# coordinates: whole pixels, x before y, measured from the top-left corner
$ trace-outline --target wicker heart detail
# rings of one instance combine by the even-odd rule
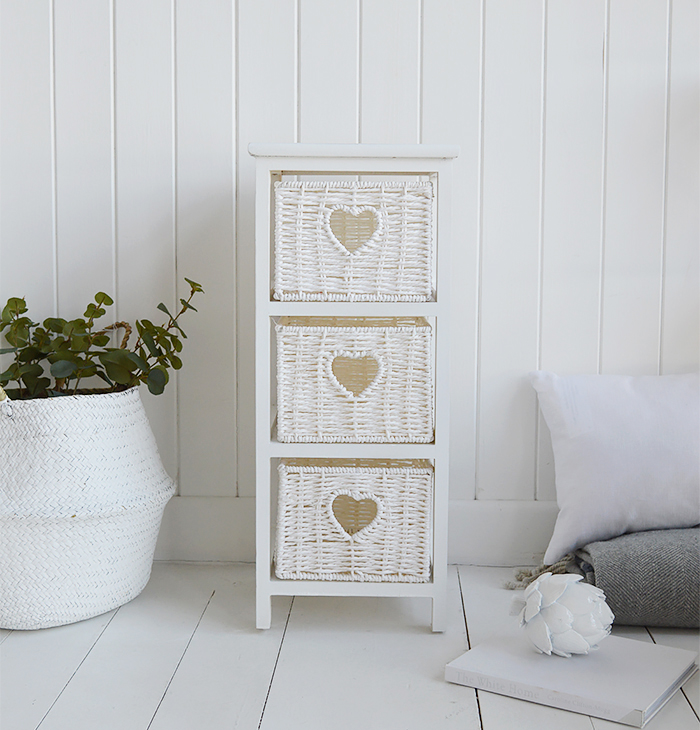
[[[360,499],[358,500],[347,494],[340,494],[332,501],[332,511],[338,523],[345,533],[351,537],[357,535],[375,522],[378,514],[378,503],[370,498]]]
[[[333,377],[342,390],[348,395],[355,398],[360,397],[376,380],[380,373],[380,361],[372,355],[366,353],[352,354],[337,354],[331,361],[331,370]]]
[[[328,220],[329,229],[332,239],[346,250],[352,254],[365,245],[379,233],[380,225],[380,220],[376,210],[371,207],[340,207],[332,209]]]

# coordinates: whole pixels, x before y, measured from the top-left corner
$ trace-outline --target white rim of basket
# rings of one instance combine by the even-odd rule
[[[344,254],[348,256],[353,257],[365,251],[365,249],[375,248],[384,234],[385,226],[386,213],[381,206],[379,208],[369,205],[353,206],[342,204],[323,207],[323,229],[330,241]],[[376,222],[376,229],[369,238],[353,251],[346,248],[338,239],[331,228],[330,221],[331,215],[337,210],[342,210],[351,215],[356,217],[365,211],[370,211],[374,214]]]
[[[133,386],[125,390],[93,393],[69,394],[65,394],[60,396],[44,398],[11,399],[5,394],[5,399],[0,399],[0,410],[7,418],[14,418],[14,408],[26,411],[41,409],[47,405],[54,406],[61,405],[67,407],[77,399],[83,401],[93,399],[125,399],[131,397],[136,393],[140,399],[140,391],[138,386]]]
[[[380,385],[385,372],[384,358],[379,353],[369,350],[356,351],[344,350],[338,350],[328,353],[322,353],[321,357],[325,359],[325,368],[327,376],[335,388],[343,395],[351,400],[366,400]],[[340,383],[332,369],[333,363],[337,357],[346,357],[352,359],[361,359],[367,357],[374,359],[378,365],[378,371],[371,383],[362,391],[356,395]]]
[[[363,542],[371,538],[378,528],[380,522],[387,511],[384,502],[376,495],[368,491],[341,489],[330,491],[323,503],[323,509],[327,515],[336,533],[343,539],[349,542]],[[336,517],[333,511],[333,503],[339,495],[345,495],[357,501],[370,500],[374,502],[377,506],[377,512],[373,520],[367,525],[351,535],[346,532]]]

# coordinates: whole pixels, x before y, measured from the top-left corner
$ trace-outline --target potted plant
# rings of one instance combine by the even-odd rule
[[[187,337],[179,324],[183,313],[195,309],[190,302],[203,288],[187,278],[191,293],[174,315],[162,303],[157,306],[167,317],[162,326],[145,319],[134,322],[138,334],[130,348],[132,327],[124,321],[101,327],[97,324],[113,301],[101,291],[79,319],[68,320],[50,317],[41,324],[31,321],[23,298],[9,298],[0,315],[0,330],[8,346],[0,350],[11,361],[0,377],[0,627],[18,629],[44,628],[81,620],[113,609],[137,596],[149,580],[158,531],[165,506],[174,492],[174,482],[165,472],[137,388],[144,383],[152,394],[161,394],[169,381],[169,370],[181,368],[182,339]],[[115,332],[124,333],[119,344],[114,343]]]

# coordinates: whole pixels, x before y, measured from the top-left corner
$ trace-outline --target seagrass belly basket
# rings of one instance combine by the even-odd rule
[[[163,468],[137,387],[123,392],[12,401],[0,403],[0,627],[12,629],[37,629],[74,622],[112,610],[137,596],[149,580],[159,527],[165,506],[174,491],[174,484]]]

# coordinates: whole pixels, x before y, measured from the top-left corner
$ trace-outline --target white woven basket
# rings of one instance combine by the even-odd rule
[[[138,595],[148,582],[160,523],[166,503],[174,492],[174,483],[164,470],[137,388],[119,393],[70,396],[43,399],[5,402],[0,406],[0,443],[3,449],[0,464],[0,627],[12,629],[37,629],[74,622],[114,609]]]
[[[279,489],[275,560],[275,571],[278,578],[378,582],[428,582],[431,578],[431,521],[433,469],[427,460],[339,460],[283,459],[279,466]]]
[[[284,181],[275,183],[275,272],[274,295],[278,300],[355,301],[427,301],[432,295],[432,278],[433,238],[432,228],[433,188],[431,182],[312,182]]]
[[[283,317],[277,325],[277,438],[283,442],[394,442],[425,443],[433,441],[432,329],[424,318],[317,318]]]

